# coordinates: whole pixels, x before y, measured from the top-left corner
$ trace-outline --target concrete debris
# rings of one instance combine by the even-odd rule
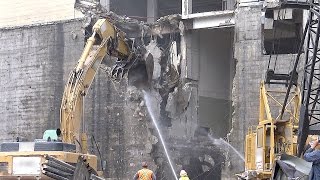
[[[142,117],[146,116],[141,112],[139,112],[139,115]]]
[[[205,172],[211,170],[209,169],[211,168],[206,165],[202,165],[202,170]]]
[[[145,146],[145,152],[149,154],[152,152],[152,144],[150,143],[146,143]]]
[[[179,66],[180,66],[181,56],[182,55],[178,54],[177,43],[176,41],[173,41],[171,44],[169,52],[170,52],[169,56],[170,60],[170,62],[173,66],[175,71],[178,72]]]
[[[90,23],[94,23],[96,19],[101,18],[106,18],[108,19],[121,30],[128,34],[132,34],[132,33],[136,35],[140,33],[136,33],[139,32],[147,31],[148,27],[148,26],[145,25],[145,22],[134,19],[124,16],[120,16],[111,11],[107,11],[104,7],[99,4],[101,3],[92,3],[86,4],[77,2],[76,0],[75,7],[76,9],[81,11],[87,18],[85,25],[86,26],[90,24]]]
[[[103,10],[103,8],[98,1],[88,0],[76,0],[75,3],[75,7],[74,5],[75,9],[76,9],[80,11],[84,14],[90,13],[93,12],[97,13],[98,12],[102,10]]]
[[[263,2],[263,7],[266,8],[277,8],[281,7],[281,1],[271,0],[267,0]]]
[[[156,21],[157,22],[152,24],[160,24],[170,26],[176,26],[176,28],[178,27],[179,23],[182,19],[180,14],[174,14],[172,15],[164,16],[160,18]]]
[[[143,107],[145,105],[145,101],[143,100],[142,100],[139,105],[141,107]]]
[[[205,154],[204,157],[204,161],[208,162],[209,163],[210,163],[213,167],[215,163],[213,158],[209,155]]]
[[[170,15],[162,17],[155,22],[149,25],[150,29],[149,27],[150,32],[148,32],[152,35],[159,35],[161,38],[161,34],[165,34],[175,32],[179,32],[179,25],[181,21],[181,15],[177,14],[173,14],[175,15]]]
[[[181,20],[181,15],[177,14],[170,15],[159,18],[156,22],[151,23],[147,23],[142,21],[125,16],[121,16],[111,11],[108,11],[102,6],[98,3],[94,3],[90,2],[87,4],[80,3],[76,0],[75,7],[76,9],[81,11],[86,16],[89,21],[99,18],[107,18],[115,25],[129,36],[132,37],[140,37],[138,36],[144,37],[145,35],[156,36],[162,37],[162,34],[165,34],[179,31],[179,24]],[[87,0],[85,1],[91,1]]]
[[[147,52],[151,53],[153,56],[154,65],[153,69],[152,80],[156,80],[160,78],[161,72],[161,68],[160,63],[162,52],[160,48],[158,46],[156,41],[152,40],[145,48],[146,48]]]
[[[169,94],[167,102],[166,111],[170,112],[169,113],[169,117],[174,118],[172,117],[176,117],[180,115],[184,112],[185,112],[188,107],[191,96],[191,90],[188,85],[189,84],[185,84],[183,88],[179,89],[178,87],[174,88],[174,90],[173,92]]]
[[[142,98],[142,94],[140,90],[139,90],[135,87],[134,86],[130,86],[129,88],[128,86],[128,97],[130,101],[140,102],[138,103],[140,103]]]
[[[116,14],[111,11],[109,11],[100,16],[108,19],[115,25],[120,29],[128,34],[133,34],[139,36],[139,35],[143,35],[147,32],[149,31],[149,27],[146,23],[142,21],[138,21],[138,20],[123,16],[120,16]]]
[[[150,142],[153,144],[157,144],[159,141],[159,139],[155,136],[151,136],[150,138]]]

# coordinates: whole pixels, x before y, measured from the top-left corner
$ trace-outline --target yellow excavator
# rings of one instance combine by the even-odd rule
[[[132,40],[126,38],[125,33],[116,28],[108,19],[100,19],[93,25],[92,34],[88,39],[82,54],[75,68],[73,69],[65,86],[60,112],[60,128],[56,130],[47,130],[44,134],[42,139],[35,140],[34,142],[8,142],[0,144],[0,179],[54,179],[63,180],[72,179],[76,180],[87,179],[101,179],[102,171],[98,171],[97,166],[97,156],[88,153],[87,140],[87,136],[85,132],[85,121],[83,118],[84,105],[83,100],[86,95],[103,59],[107,55],[118,58],[117,59],[111,73],[113,77],[120,77],[132,70],[140,64],[144,64],[146,58],[142,47],[135,45]],[[137,72],[142,74],[145,81],[147,73],[141,71]],[[148,62],[152,62],[152,55],[147,55]]]
[[[307,179],[312,164],[303,160],[301,156],[308,147],[308,141],[314,136],[318,137],[320,134],[320,71],[320,54],[318,53],[320,50],[319,42],[320,38],[320,7],[317,1],[310,0],[304,1],[291,1],[289,0],[282,3],[283,7],[292,7],[298,9],[309,9],[309,15],[292,71],[288,74],[275,73],[273,69],[268,69],[266,75],[266,80],[260,84],[260,106],[258,124],[255,128],[251,127],[248,130],[245,141],[245,172],[237,176],[243,179],[275,179],[279,180],[286,179]],[[302,83],[298,84],[298,75],[297,70],[299,65],[303,70],[301,78]],[[304,62],[300,64],[300,55],[304,53]],[[301,85],[301,93],[299,86]]]

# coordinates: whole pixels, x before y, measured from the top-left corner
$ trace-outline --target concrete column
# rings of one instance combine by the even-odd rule
[[[198,57],[195,56],[199,55],[196,53],[192,53],[193,48],[195,48],[194,44],[193,46],[194,36],[190,30],[188,31],[184,31],[184,32],[181,36],[181,78],[184,79],[199,80],[199,64]],[[195,58],[193,59],[194,56]]]
[[[258,123],[259,103],[259,89],[260,81],[263,80],[263,76],[266,69],[265,65],[267,62],[262,59],[262,50],[261,17],[261,7],[259,4],[258,6],[238,7],[235,17],[234,48],[234,57],[237,61],[236,66],[236,71],[233,82],[232,99],[234,109],[231,126],[231,131],[227,136],[232,146],[240,152],[240,154],[244,155],[245,136],[250,125],[255,125]],[[233,179],[235,173],[243,172],[244,168],[244,163],[234,151],[229,151],[227,157],[222,173],[222,180]]]
[[[106,8],[107,11],[111,10],[110,9],[110,0],[100,0],[100,4],[105,8]]]
[[[155,22],[157,18],[158,14],[158,1],[156,0],[148,0],[147,3],[147,21],[148,23]]]
[[[188,18],[186,17],[190,14],[192,14],[192,0],[182,0],[182,16],[183,20],[184,18]]]

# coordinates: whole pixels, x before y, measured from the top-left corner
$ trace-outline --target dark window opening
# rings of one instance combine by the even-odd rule
[[[211,12],[209,11],[219,11],[223,10],[223,1],[221,0],[198,0],[196,1],[192,1],[192,13]]]
[[[143,21],[146,21],[147,19],[147,0],[136,0],[132,1],[122,0],[110,0],[110,10],[114,12],[119,15],[124,15],[133,18]]]
[[[265,15],[266,19],[265,24],[263,31],[264,39],[264,53],[268,55],[273,54],[293,54],[298,53],[299,44],[302,38],[302,10],[293,10],[292,14],[292,18],[282,18],[278,16],[275,19],[275,14],[273,10],[267,10]],[[270,26],[270,22],[272,23],[272,27],[267,27]]]
[[[158,16],[160,17],[173,14],[181,14],[182,10],[182,7],[181,0],[160,0],[162,1],[158,1]]]

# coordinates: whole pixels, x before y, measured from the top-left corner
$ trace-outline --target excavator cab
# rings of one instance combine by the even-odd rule
[[[53,130],[49,129],[51,130],[46,130],[43,134],[43,140],[48,141],[58,141],[58,139],[57,130]]]

